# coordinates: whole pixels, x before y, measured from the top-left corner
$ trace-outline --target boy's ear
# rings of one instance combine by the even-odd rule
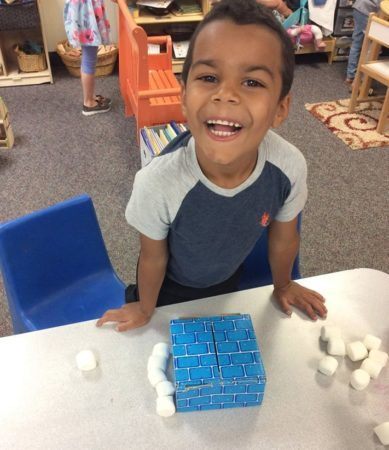
[[[291,100],[291,95],[289,92],[284,98],[280,100],[278,106],[277,105],[277,110],[273,120],[272,127],[275,128],[279,127],[284,121],[288,116]]]
[[[187,117],[186,112],[187,108],[186,107],[186,94],[185,83],[181,80],[180,84],[181,86],[181,105],[182,111],[185,117]]]

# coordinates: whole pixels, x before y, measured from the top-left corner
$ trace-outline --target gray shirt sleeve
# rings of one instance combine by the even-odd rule
[[[150,238],[156,240],[162,240],[166,238],[168,234],[170,225],[167,207],[163,196],[155,189],[158,189],[157,183],[150,182],[150,178],[147,175],[149,165],[136,174],[132,192],[129,202],[126,208],[125,215],[127,222],[141,233]]]

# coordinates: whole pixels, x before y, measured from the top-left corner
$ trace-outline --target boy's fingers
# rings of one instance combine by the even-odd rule
[[[305,306],[305,310],[308,316],[313,320],[317,320],[317,316],[312,307],[310,304],[306,304]]]
[[[289,316],[292,314],[292,311],[289,303],[288,300],[284,299],[285,298],[280,298],[279,301],[280,306],[283,312]]]
[[[122,312],[121,310],[109,310],[97,321],[96,325],[99,326],[100,326],[107,322],[117,322],[121,320]]]

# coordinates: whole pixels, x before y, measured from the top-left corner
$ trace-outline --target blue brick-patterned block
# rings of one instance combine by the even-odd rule
[[[233,315],[177,319],[171,321],[170,326],[176,394],[176,407],[179,412],[254,406],[262,403],[266,382],[266,378],[260,352],[251,319],[249,314]]]

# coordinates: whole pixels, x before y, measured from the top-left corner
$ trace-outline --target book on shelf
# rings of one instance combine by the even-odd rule
[[[180,134],[187,130],[185,124],[178,123],[174,121],[167,123],[167,124],[156,126],[142,128],[140,131],[140,143],[141,151],[142,167],[150,162],[152,158],[160,154],[168,143]]]

